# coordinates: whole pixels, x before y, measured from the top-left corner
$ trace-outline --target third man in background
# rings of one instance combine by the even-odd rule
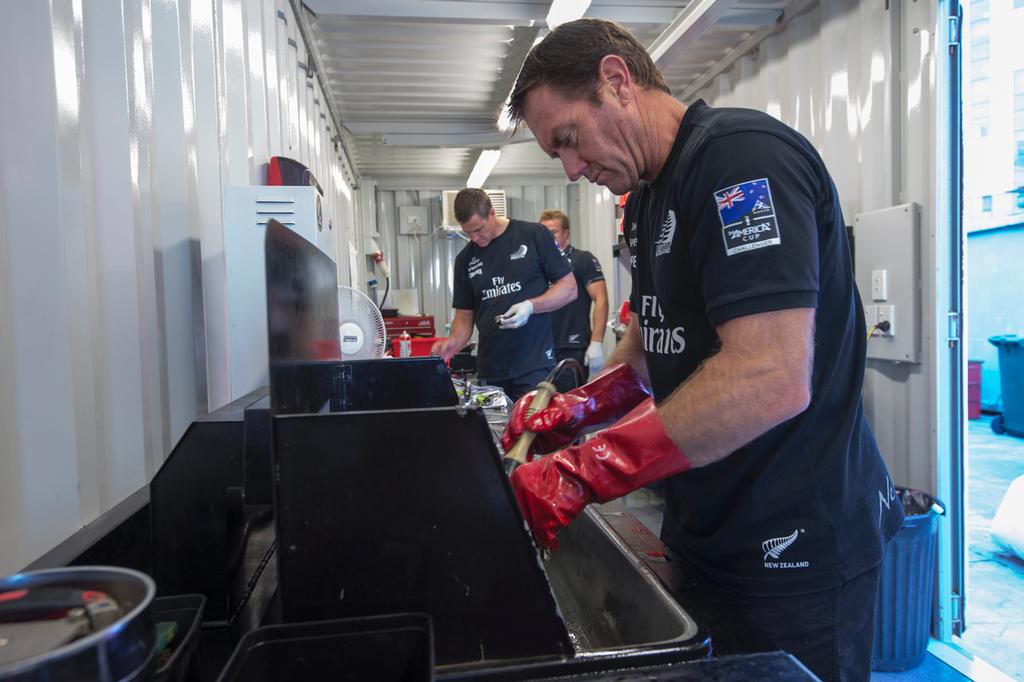
[[[602,369],[604,362],[603,340],[608,314],[608,303],[607,288],[600,263],[594,255],[587,251],[576,248],[570,244],[570,224],[568,216],[559,209],[547,209],[541,215],[539,221],[551,231],[559,248],[571,263],[577,287],[577,297],[575,301],[552,313],[552,327],[556,351],[556,361],[571,357],[588,368],[590,376],[596,376]],[[573,378],[569,372],[562,372],[558,387],[562,391],[576,387],[567,383]]]

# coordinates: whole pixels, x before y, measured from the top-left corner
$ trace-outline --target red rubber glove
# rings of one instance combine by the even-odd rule
[[[511,483],[523,513],[538,543],[553,550],[558,546],[556,533],[578,516],[588,503],[609,501],[648,484],[691,469],[692,464],[667,435],[653,399],[648,398],[617,423],[581,444],[519,466],[511,474]]]
[[[649,391],[630,365],[619,363],[592,381],[580,387],[567,392],[554,394],[547,407],[526,419],[526,413],[537,391],[532,391],[520,398],[514,405],[501,439],[503,449],[508,452],[526,429],[537,433],[527,455],[531,459],[534,454],[551,452],[569,445],[585,427],[614,422],[650,395]]]

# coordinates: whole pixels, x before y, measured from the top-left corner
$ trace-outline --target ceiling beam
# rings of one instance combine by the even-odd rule
[[[453,175],[449,173],[438,175],[427,173],[422,174],[405,172],[390,174],[386,171],[380,175],[368,172],[377,182],[377,190],[441,190],[460,189],[465,186],[466,175]],[[565,186],[572,185],[564,175],[557,174],[545,175],[516,173],[508,174],[493,172],[484,185],[490,188],[504,186],[527,185],[544,185]]]
[[[320,17],[329,18],[333,16],[362,17],[369,19],[387,19],[426,23],[451,23],[522,26],[540,28],[545,26],[545,19],[551,3],[546,0],[539,2],[522,1],[494,2],[485,0],[360,0],[305,0],[305,4]],[[600,6],[591,8],[586,15],[604,18],[628,25],[643,24],[663,25],[671,21],[676,10],[669,6]]]
[[[493,129],[489,132],[481,133],[473,133],[393,134],[382,134],[382,143],[389,146],[424,147],[477,147],[481,146],[492,147],[528,141],[533,139],[528,130],[518,133],[512,139],[505,133]]]
[[[513,39],[509,45],[509,50],[504,56],[499,74],[494,83],[494,87],[491,93],[490,110],[494,112],[496,116],[500,116],[502,110],[520,73],[523,64],[535,41],[540,34],[540,28],[517,27],[513,31]]]
[[[440,123],[436,121],[411,121],[407,120],[391,121],[384,120],[364,121],[351,120],[346,122],[348,129],[355,134],[473,134],[493,132],[495,127],[489,122],[468,122],[462,121]]]
[[[667,67],[684,51],[692,45],[736,4],[738,0],[693,0],[647,48],[656,65],[661,69]]]
[[[476,0],[432,0],[428,2],[419,0],[305,0],[306,5],[319,16],[341,15],[345,16],[404,20],[413,22],[436,23],[478,23],[496,25],[542,25],[549,7],[549,2],[492,2]]]
[[[785,27],[794,17],[798,16],[809,7],[816,4],[816,0],[794,0],[781,12],[774,23],[752,34],[713,64],[698,77],[686,86],[684,90],[677,96],[679,100],[685,102],[717,76],[725,71],[746,54],[770,36]]]
[[[491,122],[466,123],[462,121],[447,123],[420,121],[363,121],[349,120],[346,124],[350,132],[357,135],[366,134],[381,135],[383,144],[392,147],[465,147],[498,146],[530,141],[534,138],[526,127],[511,137],[506,133],[496,130]]]

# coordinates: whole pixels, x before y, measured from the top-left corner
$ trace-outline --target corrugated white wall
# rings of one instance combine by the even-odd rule
[[[824,2],[815,4],[698,93],[681,93],[685,102],[701,97],[716,106],[741,106],[764,110],[804,133],[822,154],[838,187],[847,224],[859,213],[911,201],[922,205],[921,271],[922,275],[922,363],[914,365],[870,361],[864,389],[866,410],[896,483],[936,491],[936,328],[936,273],[940,268],[936,230],[948,230],[937,212],[936,91],[936,60],[944,57],[944,48],[935,46],[936,6],[931,2],[885,3]]]
[[[288,0],[132,0],[96,2],[56,0],[14,3],[0,23],[0,88],[6,94],[0,108],[0,543],[0,575],[19,568],[146,483],[194,417],[228,401],[226,340],[205,334],[204,316],[223,313],[224,301],[204,294],[204,285],[223,277],[222,187],[264,183],[268,156],[285,155],[307,163],[323,186],[335,227],[357,244],[350,175],[331,142],[333,128],[319,84],[299,68],[306,55]],[[340,261],[348,261],[346,240],[338,240]]]

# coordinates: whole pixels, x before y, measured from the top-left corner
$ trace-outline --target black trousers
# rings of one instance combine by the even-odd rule
[[[484,378],[480,379],[481,383],[496,386],[502,389],[513,403],[526,393],[537,388],[537,385],[547,377],[552,368],[541,368],[516,377],[501,381],[491,381]]]
[[[853,578],[835,589],[803,595],[780,597],[755,597],[733,593],[727,598],[734,609],[759,630],[778,648],[793,655],[825,682],[839,681],[848,682],[866,681],[870,679],[874,617],[879,571],[878,566]]]

